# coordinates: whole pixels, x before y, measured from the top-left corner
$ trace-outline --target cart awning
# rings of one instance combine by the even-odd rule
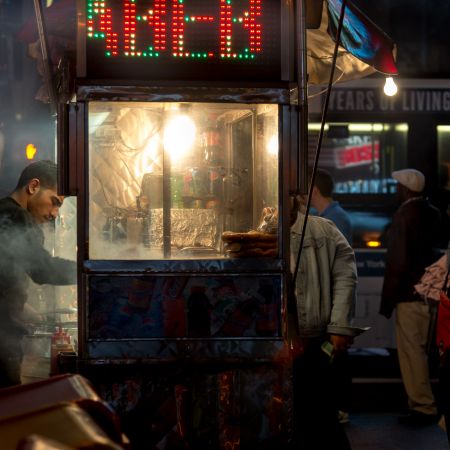
[[[365,77],[374,73],[379,72],[390,76],[398,74],[395,59],[396,48],[392,39],[388,36],[361,11],[351,2],[347,1],[336,67],[334,82],[351,80]],[[337,26],[342,5],[342,0],[324,0],[322,19],[319,29],[307,29],[307,52],[308,82],[312,84],[328,83],[335,43],[334,38],[336,34]]]

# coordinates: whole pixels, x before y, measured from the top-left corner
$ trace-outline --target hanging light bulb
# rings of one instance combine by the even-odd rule
[[[393,96],[397,94],[398,90],[398,88],[392,77],[386,77],[386,81],[384,87],[384,91],[385,95],[389,96]]]

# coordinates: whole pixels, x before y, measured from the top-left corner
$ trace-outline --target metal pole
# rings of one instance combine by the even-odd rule
[[[296,70],[297,68],[298,110],[298,156],[299,154],[297,169],[297,190],[296,194],[301,193],[306,193],[308,186],[308,112],[307,89],[307,60],[306,51],[307,47],[306,36],[306,5],[305,0],[298,0],[296,3],[296,52],[298,56]]]
[[[342,0],[342,4],[338,26],[336,34],[335,44],[330,75],[324,104],[322,114],[321,126],[318,139],[315,157],[314,164],[308,191],[308,196],[305,215],[302,230],[298,254],[297,255],[296,264],[293,276],[293,285],[295,286],[299,268],[300,260],[305,234],[308,217],[311,204],[312,190],[314,183],[323,138],[331,91],[333,83],[335,69],[339,46],[341,33],[343,25],[347,0]]]
[[[45,21],[40,0],[34,0],[35,11],[37,27],[43,60],[44,80],[47,87],[50,103],[51,111],[54,116],[57,111],[58,98],[55,86],[53,80],[53,69],[52,64],[49,58],[49,51]]]

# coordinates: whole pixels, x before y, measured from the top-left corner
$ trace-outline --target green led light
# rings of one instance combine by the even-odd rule
[[[185,22],[189,22],[190,18],[186,16],[185,18]]]
[[[237,20],[236,18],[235,18],[233,18],[233,22],[235,22],[236,24]]]
[[[252,59],[255,58],[255,55],[252,54],[251,57]]]
[[[244,49],[245,52],[249,52],[249,49],[247,48]]]
[[[242,59],[243,55],[241,54],[239,54],[239,58]]]
[[[207,56],[206,52],[205,54],[204,52],[203,57],[206,58]]]
[[[139,21],[143,20],[142,19],[142,17],[140,16],[136,16],[136,19]]]
[[[111,56],[111,53],[110,52],[106,52],[106,56],[109,57]]]
[[[149,50],[153,50],[153,47],[151,46],[148,47]]]
[[[247,60],[249,56],[246,54],[245,57]]]

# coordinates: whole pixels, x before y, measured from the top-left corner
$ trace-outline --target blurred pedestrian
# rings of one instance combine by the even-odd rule
[[[434,247],[438,244],[441,218],[439,211],[424,197],[425,177],[420,171],[410,168],[393,172],[392,176],[397,182],[397,194],[401,204],[393,217],[392,223],[387,232],[387,244],[386,265],[380,309],[380,313],[389,319],[395,309],[396,315],[396,335],[398,356],[402,378],[407,395],[409,409],[408,414],[399,418],[400,423],[419,426],[437,422],[437,411],[429,377],[427,342],[430,319],[430,307],[414,290],[414,285],[418,283],[426,268],[438,258]]]
[[[76,266],[75,262],[51,256],[49,252],[43,247],[44,235],[39,225],[54,220],[57,216],[64,199],[57,191],[57,169],[55,163],[48,161],[39,161],[31,164],[22,171],[15,189],[9,196],[0,200],[0,252],[2,256],[0,263],[0,387],[6,387],[20,383],[20,373],[23,354],[21,346],[22,337],[28,332],[24,317],[24,308],[26,307],[28,282],[30,278],[36,283],[41,284],[67,285],[76,283]]]
[[[313,188],[312,186],[311,205],[317,211],[319,216],[330,220],[336,225],[339,230],[346,238],[350,245],[352,245],[352,231],[353,233],[350,217],[346,211],[341,206],[338,201],[334,200],[333,196],[334,186],[334,181],[331,175],[328,171],[319,168],[317,169]]]

